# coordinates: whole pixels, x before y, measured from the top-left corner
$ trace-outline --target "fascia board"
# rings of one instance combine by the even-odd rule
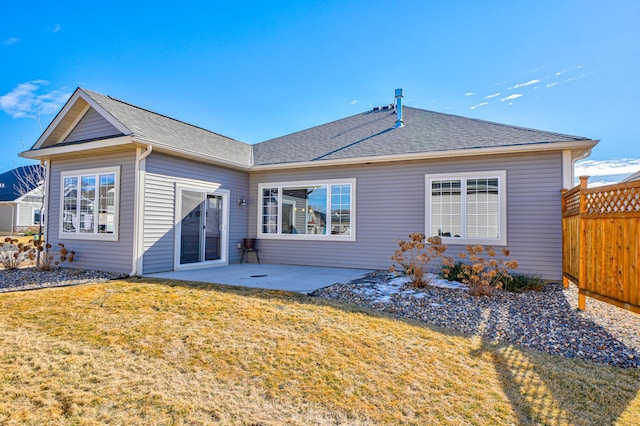
[[[34,149],[22,152],[18,155],[24,158],[37,159],[46,158],[55,155],[65,154],[103,148],[131,144],[132,140],[131,136],[122,136],[119,137],[75,144],[60,146],[55,146],[39,149]]]
[[[368,163],[375,163],[401,161],[422,160],[458,157],[520,153],[546,151],[559,151],[569,149],[573,150],[578,149],[585,152],[595,146],[599,141],[595,140],[583,140],[581,141],[573,141],[554,143],[521,145],[504,147],[477,148],[471,149],[452,150],[436,152],[414,153],[352,158],[328,160],[312,161],[289,163],[280,163],[264,165],[255,165],[251,167],[251,171],[276,170],[282,169],[305,168],[347,165],[354,165]]]

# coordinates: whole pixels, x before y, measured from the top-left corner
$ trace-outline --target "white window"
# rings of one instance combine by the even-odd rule
[[[258,211],[258,236],[262,238],[285,239],[307,239],[355,241],[355,178],[345,180],[331,180],[316,182],[299,182],[267,183],[258,185],[259,202]]]
[[[444,243],[455,244],[476,244],[507,245],[506,228],[506,171],[491,172],[465,173],[438,175],[426,175],[426,234],[430,236],[440,236]]]
[[[32,225],[39,225],[42,219],[41,210],[37,208],[35,208],[31,211],[33,212],[32,217]]]
[[[93,239],[113,241],[118,239],[119,180],[120,167],[66,172],[61,173],[61,204],[59,237],[74,239]]]

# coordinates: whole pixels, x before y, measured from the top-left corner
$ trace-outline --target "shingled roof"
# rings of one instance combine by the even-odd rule
[[[380,156],[389,156],[405,154],[418,154],[445,151],[505,147],[520,145],[549,144],[558,142],[589,141],[587,138],[524,128],[403,106],[404,127],[395,127],[396,114],[393,108],[384,110],[366,112],[260,143],[254,146],[254,165],[266,165],[299,162],[320,162],[324,160],[338,160]]]
[[[38,185],[31,184],[29,179],[23,179],[24,183],[19,180],[18,176],[28,176],[36,169],[41,167],[39,164],[34,165],[22,166],[0,174],[0,202],[8,202],[15,201],[23,195],[17,188],[18,187],[24,186],[29,184],[30,187],[23,188],[28,191],[35,189]]]
[[[103,95],[86,89],[79,88],[130,131],[132,135],[165,147],[220,158],[242,164],[249,164],[251,153],[251,146],[247,144],[211,131],[159,114],[130,104],[112,97]]]
[[[75,121],[65,116],[75,117],[89,103],[115,127],[109,137],[130,136],[133,142],[153,145],[154,149],[205,161],[218,162],[243,169],[298,163],[302,166],[309,166],[361,161],[387,161],[395,156],[405,158],[445,155],[455,152],[459,155],[486,153],[488,148],[494,153],[504,148],[505,152],[521,147],[527,150],[544,149],[568,149],[555,144],[570,141],[579,154],[597,143],[587,138],[525,128],[403,106],[404,127],[395,127],[396,113],[393,106],[362,113],[253,145],[242,142],[83,88],[78,88],[71,99],[30,151],[20,154],[30,158],[41,158],[37,150],[73,144],[79,147],[84,141],[58,142]]]

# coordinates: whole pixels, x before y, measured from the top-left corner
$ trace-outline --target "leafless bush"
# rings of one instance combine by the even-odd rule
[[[421,233],[410,233],[408,241],[402,240],[398,242],[399,248],[396,250],[391,258],[395,263],[391,265],[390,272],[396,272],[396,262],[402,269],[402,273],[406,274],[410,278],[412,286],[419,287],[423,287],[428,285],[431,279],[431,274],[435,267],[435,261],[442,256],[448,246],[442,244],[441,238],[436,236],[430,237],[425,239],[425,234]]]

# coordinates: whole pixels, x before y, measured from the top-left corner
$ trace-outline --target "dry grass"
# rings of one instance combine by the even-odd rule
[[[633,424],[640,416],[640,371],[620,369],[494,345],[468,337],[345,305],[295,294],[144,279],[0,295],[0,424],[208,424],[540,424]]]

